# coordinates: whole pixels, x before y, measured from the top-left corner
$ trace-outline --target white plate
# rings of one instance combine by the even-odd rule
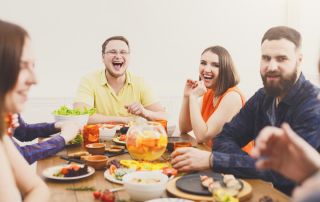
[[[105,179],[106,179],[111,182],[113,182],[119,184],[123,184],[123,181],[121,180],[116,179],[113,175],[110,175],[109,170],[108,168],[104,173],[104,175]],[[125,174],[136,171],[135,169],[131,168],[132,169],[122,168],[118,168],[121,169],[125,169],[127,173]]]
[[[45,169],[42,173],[43,176],[50,179],[66,181],[71,180],[81,179],[89,176],[93,174],[94,174],[95,170],[93,167],[88,166],[88,173],[84,175],[73,177],[58,177],[53,175],[58,172],[64,167],[70,166],[70,164],[64,164],[62,165],[56,166]]]
[[[147,202],[192,202],[192,201],[184,199],[178,198],[161,198],[157,199],[154,199],[146,201]]]
[[[115,178],[114,176],[110,175],[109,170],[108,168],[104,173],[104,175],[105,179],[106,179],[111,182],[113,182],[119,184],[123,184],[123,181],[121,181]]]

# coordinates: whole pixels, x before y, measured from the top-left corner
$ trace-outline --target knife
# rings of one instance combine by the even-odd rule
[[[70,162],[73,162],[81,164],[85,164],[85,162],[83,160],[72,158],[65,156],[61,155],[63,156],[60,156],[60,158]]]

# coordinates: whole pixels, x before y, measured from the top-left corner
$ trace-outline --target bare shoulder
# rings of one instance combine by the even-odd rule
[[[241,97],[239,93],[234,91],[232,91],[228,92],[223,98],[222,97],[221,104],[232,105],[239,103],[241,105],[242,105],[242,101]]]

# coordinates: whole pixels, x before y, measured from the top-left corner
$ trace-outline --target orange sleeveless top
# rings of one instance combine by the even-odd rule
[[[236,92],[240,95],[242,103],[242,107],[244,106],[245,102],[245,98],[241,91],[235,86],[230,88],[219,98],[219,99],[216,105],[214,107],[213,103],[214,97],[214,92],[212,89],[208,89],[206,93],[203,96],[201,113],[204,120],[206,122],[219,106],[221,101],[224,97],[226,95],[230,92],[232,91]],[[254,141],[252,141],[242,148],[242,150],[248,153],[250,152],[254,145]],[[212,147],[212,140],[209,140],[206,144],[210,147]]]

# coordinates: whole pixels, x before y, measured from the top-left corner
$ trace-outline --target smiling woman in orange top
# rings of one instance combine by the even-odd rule
[[[182,106],[179,118],[179,125],[181,133],[186,133],[193,130],[196,138],[199,143],[203,142],[207,144],[211,147],[212,142],[211,140],[221,131],[224,124],[232,119],[234,115],[236,115],[245,103],[245,99],[242,93],[236,86],[239,82],[239,78],[230,55],[226,49],[220,46],[213,46],[204,50],[201,56],[199,68],[199,73],[200,81],[196,81],[189,79],[186,81]],[[248,152],[252,148],[252,143],[249,143],[244,150]]]

